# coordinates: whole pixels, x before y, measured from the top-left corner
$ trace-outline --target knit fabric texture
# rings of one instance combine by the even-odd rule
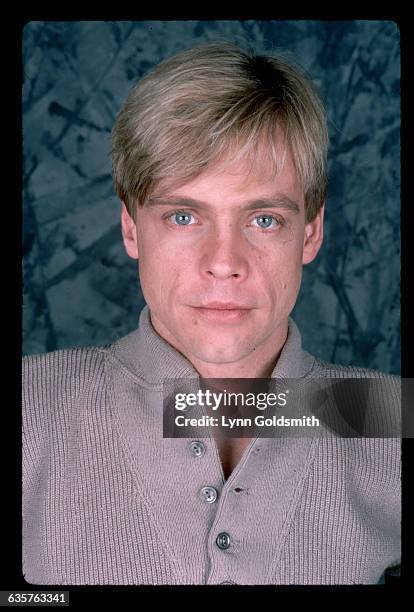
[[[23,574],[27,583],[55,585],[99,584],[128,585],[240,584],[245,585],[377,584],[386,569],[399,565],[401,556],[400,514],[401,510],[401,438],[319,437],[253,438],[230,477],[225,480],[215,439],[203,438],[204,452],[198,457],[190,450],[195,438],[163,438],[163,380],[170,378],[196,379],[198,374],[190,362],[162,338],[153,327],[147,305],[141,312],[137,330],[103,347],[65,349],[23,357],[22,548]],[[307,380],[320,377],[380,377],[389,390],[390,405],[396,404],[398,377],[360,368],[335,365],[319,361],[302,348],[300,331],[289,317],[288,337],[271,376]],[[205,486],[214,487],[219,495],[209,504],[199,493]],[[229,535],[229,548],[219,548],[216,537],[223,532]]]

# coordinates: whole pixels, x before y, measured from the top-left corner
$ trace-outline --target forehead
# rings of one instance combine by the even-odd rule
[[[263,147],[247,157],[234,161],[232,155],[218,160],[195,178],[185,181],[178,182],[173,179],[165,181],[157,186],[150,198],[169,197],[179,197],[198,198],[205,201],[216,202],[222,205],[227,201],[243,202],[253,197],[282,195],[300,202],[303,194],[291,153],[287,147],[276,151],[276,163],[269,150]]]

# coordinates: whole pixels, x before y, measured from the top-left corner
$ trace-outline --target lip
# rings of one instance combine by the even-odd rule
[[[246,318],[251,310],[250,308],[241,307],[233,303],[226,303],[212,302],[207,305],[199,307],[193,307],[197,314],[205,320],[217,323],[240,323]]]
[[[213,301],[208,303],[200,305],[199,308],[207,309],[222,310],[249,310],[250,308],[234,302],[227,302]]]

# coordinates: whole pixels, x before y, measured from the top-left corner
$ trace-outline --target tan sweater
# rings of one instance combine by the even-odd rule
[[[198,374],[187,360],[155,332],[146,306],[140,314],[139,329],[104,347],[72,348],[23,358],[23,575],[29,584],[377,584],[386,569],[400,563],[400,439],[324,437],[253,439],[229,479],[225,481],[215,439],[196,440],[187,438],[162,438],[162,381],[167,378],[194,378]],[[318,376],[372,376],[372,371],[321,363],[301,348],[300,332],[290,318],[288,337],[271,377],[304,378]],[[214,488],[218,497],[210,503],[200,493],[204,486]],[[386,380],[393,378],[376,373]]]

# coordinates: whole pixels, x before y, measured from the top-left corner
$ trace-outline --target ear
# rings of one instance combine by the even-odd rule
[[[313,221],[305,225],[302,264],[307,264],[313,261],[317,254],[322,244],[323,240],[324,214],[324,205],[323,205]]]
[[[122,234],[124,245],[128,255],[135,260],[139,259],[138,245],[137,238],[136,226],[134,221],[129,214],[126,207],[124,202],[122,201],[121,223],[122,227]]]

